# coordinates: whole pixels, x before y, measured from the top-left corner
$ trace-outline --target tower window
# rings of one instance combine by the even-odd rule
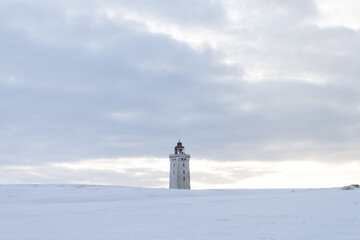
[[[185,167],[185,163],[183,163],[183,167]]]
[[[185,177],[183,177],[183,181],[185,181]]]
[[[183,174],[185,174],[185,170],[183,170]]]

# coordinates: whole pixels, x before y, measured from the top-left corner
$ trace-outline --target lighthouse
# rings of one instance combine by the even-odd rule
[[[170,154],[169,156],[170,162],[170,175],[169,188],[172,189],[190,189],[190,167],[189,169],[190,154],[185,154],[185,149],[180,140],[179,141],[175,147],[175,149],[174,154]]]

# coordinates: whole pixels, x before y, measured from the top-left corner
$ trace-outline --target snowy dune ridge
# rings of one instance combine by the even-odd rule
[[[136,188],[112,186],[82,185],[0,185],[0,240],[138,240],[142,239],[197,240],[235,239],[248,240],[262,239],[271,240],[306,240],[310,239],[323,240],[360,240],[360,188],[354,188],[348,192],[340,188],[320,189],[217,190],[177,190]]]

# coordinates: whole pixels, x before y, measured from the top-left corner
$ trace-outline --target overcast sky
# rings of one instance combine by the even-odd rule
[[[196,188],[235,187],[322,187],[360,182],[360,53],[360,2],[356,0],[271,0],[267,1],[253,0],[192,0],[120,0],[82,1],[6,0],[0,2],[0,183],[80,183],[151,187],[168,187],[168,156],[180,138],[191,157],[192,185]]]

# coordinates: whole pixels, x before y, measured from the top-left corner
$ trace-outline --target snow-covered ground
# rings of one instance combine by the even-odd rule
[[[257,240],[261,239],[292,240],[360,240],[360,189],[344,191],[339,188],[327,189],[275,190],[179,190],[133,188],[110,186],[60,185],[1,185],[0,190],[0,240],[104,240],[161,239],[178,240],[202,239],[211,240],[216,239]]]

